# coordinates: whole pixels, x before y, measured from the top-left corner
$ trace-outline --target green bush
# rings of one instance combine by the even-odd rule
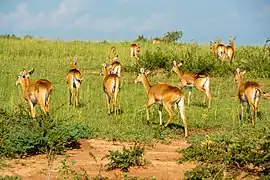
[[[0,180],[19,180],[22,179],[18,176],[0,176]]]
[[[183,157],[179,159],[179,163],[187,161],[198,161],[199,163],[203,163],[204,166],[196,168],[192,171],[201,171],[203,167],[207,167],[212,164],[219,166],[225,165],[228,169],[232,169],[238,171],[248,170],[248,166],[251,164],[259,169],[259,174],[263,175],[269,171],[270,165],[270,132],[266,128],[265,132],[250,129],[245,131],[241,130],[236,130],[226,134],[216,134],[211,137],[209,136],[203,140],[193,142],[191,146],[186,149],[180,151],[183,155]],[[207,169],[204,170],[208,171]]]
[[[224,169],[224,167],[223,166],[219,166],[207,164],[208,165],[202,165],[198,167],[194,170],[185,172],[185,179],[189,180],[193,180],[210,179],[224,179],[223,173]]]
[[[64,121],[53,122],[53,120],[46,118],[42,118],[32,119],[28,117],[20,116],[10,116],[4,113],[0,114],[0,156],[12,157],[17,156],[21,156],[34,153],[41,153],[46,151],[52,149],[56,152],[62,152],[64,149],[69,148],[74,146],[80,138],[87,138],[91,137],[92,133],[91,129],[87,126],[82,124],[74,123],[68,123]]]
[[[183,65],[181,68],[183,72],[206,72],[212,76],[217,77],[231,76],[235,71],[238,67],[242,69],[247,71],[250,76],[254,78],[259,77],[269,77],[270,67],[270,52],[268,52],[266,48],[258,47],[241,47],[236,49],[235,56],[231,64],[227,62],[223,62],[219,59],[214,56],[211,52],[203,50],[201,47],[195,44],[185,44],[181,45],[166,45],[158,46],[153,49],[145,50],[141,56],[139,60],[139,67],[143,67],[150,70],[162,68],[168,70],[172,69],[172,61],[176,60],[178,63],[182,61]],[[136,68],[132,70],[137,70],[140,68]]]
[[[142,158],[145,148],[135,143],[135,145],[129,149],[127,149],[124,147],[122,152],[117,150],[118,151],[109,151],[110,154],[107,156],[109,160],[109,163],[107,164],[108,168],[106,169],[111,170],[119,168],[122,170],[121,171],[127,172],[130,166],[140,166],[144,165],[144,162]]]

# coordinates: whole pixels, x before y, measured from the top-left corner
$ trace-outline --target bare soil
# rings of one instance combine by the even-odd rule
[[[134,143],[117,142],[93,139],[89,140],[82,139],[80,142],[80,149],[71,150],[66,152],[67,156],[59,155],[53,163],[52,168],[51,179],[63,179],[63,167],[60,171],[62,165],[61,161],[66,158],[69,165],[75,172],[82,172],[82,168],[86,172],[87,176],[91,178],[99,175],[112,179],[124,179],[124,174],[119,170],[107,171],[105,166],[108,162],[108,159],[103,157],[109,154],[109,150],[122,150],[124,146],[129,147],[134,145]],[[186,148],[189,146],[185,140],[169,140],[170,144],[154,143],[150,146],[147,146],[144,154],[144,158],[147,162],[145,166],[141,167],[131,167],[128,173],[129,178],[133,176],[145,179],[151,179],[154,177],[158,180],[162,179],[167,180],[184,179],[184,173],[189,170],[195,167],[196,165],[192,163],[177,164],[177,160],[181,155],[176,150]],[[15,176],[16,175],[22,177],[22,179],[29,179],[33,180],[46,179],[47,175],[48,162],[46,156],[47,155],[38,155],[20,159],[14,159],[7,161],[5,167],[0,168],[0,174],[3,175]],[[69,175],[69,179],[71,179],[71,175]],[[74,164],[71,163],[73,160]]]

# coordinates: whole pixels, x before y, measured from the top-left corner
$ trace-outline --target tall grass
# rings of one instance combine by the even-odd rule
[[[227,131],[234,127],[240,127],[245,122],[238,122],[238,102],[235,98],[237,85],[233,83],[232,75],[237,66],[247,71],[247,79],[255,80],[266,85],[270,84],[269,80],[261,78],[270,76],[270,67],[269,52],[264,51],[262,47],[237,47],[233,64],[222,63],[211,54],[207,46],[192,44],[183,44],[169,45],[165,44],[157,45],[146,43],[141,44],[142,52],[138,67],[132,66],[129,49],[130,42],[112,43],[84,42],[72,41],[74,42],[57,41],[0,39],[1,78],[0,95],[0,107],[10,115],[20,112],[23,115],[28,115],[28,107],[21,95],[20,88],[15,86],[16,77],[21,69],[35,69],[32,79],[44,78],[50,80],[54,87],[51,100],[51,118],[56,121],[64,120],[68,122],[84,123],[92,128],[92,137],[133,141],[143,141],[150,142],[155,138],[159,139],[168,138],[179,138],[184,136],[181,126],[182,122],[176,112],[173,125],[168,128],[163,128],[158,125],[157,107],[153,106],[150,115],[151,119],[147,123],[144,105],[147,101],[146,95],[141,84],[134,84],[133,80],[139,67],[145,67],[153,70],[162,68],[166,71],[155,71],[149,78],[152,84],[158,81],[166,82],[178,86],[179,78],[170,71],[172,60],[183,61],[183,71],[208,71],[212,78],[211,87],[213,99],[212,109],[208,109],[201,106],[202,94],[196,90],[193,92],[191,106],[186,108],[189,128],[192,135],[202,130],[209,131],[223,130]],[[99,73],[103,62],[109,62],[108,56],[112,56],[111,47],[114,46],[124,69],[129,70],[123,72],[121,88],[119,96],[119,108],[124,112],[115,117],[107,115],[106,110],[105,96],[102,87],[103,77]],[[68,55],[78,56],[78,67],[82,72],[84,79],[81,89],[80,100],[81,104],[79,108],[68,105],[68,93],[65,76],[69,69]],[[257,124],[269,124],[269,101],[262,100],[260,107],[261,115]],[[163,115],[165,120],[169,117],[164,110]],[[37,117],[42,114],[37,106]]]

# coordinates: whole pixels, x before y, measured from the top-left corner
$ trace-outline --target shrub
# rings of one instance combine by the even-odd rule
[[[124,147],[122,152],[118,151],[109,151],[110,154],[107,156],[109,160],[109,163],[107,164],[108,168],[106,169],[111,170],[119,168],[122,170],[121,171],[127,172],[130,166],[140,166],[144,165],[144,161],[142,158],[145,148],[135,143],[135,145],[129,149],[127,149]]]
[[[17,176],[0,176],[0,180],[20,180],[21,178]]]
[[[235,56],[231,64],[227,62],[223,62],[218,58],[217,58],[210,52],[205,52],[201,47],[196,44],[178,44],[174,45],[172,44],[168,45],[164,44],[161,46],[157,46],[153,49],[146,49],[140,57],[139,62],[139,66],[148,69],[155,69],[162,68],[168,70],[172,69],[172,61],[175,60],[178,62],[182,62],[183,64],[182,68],[183,72],[207,72],[211,76],[218,77],[231,76],[235,71],[238,67],[250,73],[247,74],[253,78],[260,77],[269,77],[270,67],[270,54],[267,50],[267,48],[259,47],[241,47],[236,49]],[[132,69],[138,71],[139,67]]]
[[[193,170],[194,171],[201,171],[205,167],[207,167],[212,164],[219,166],[225,165],[229,169],[237,171],[249,170],[248,166],[251,164],[256,168],[257,166],[259,172],[262,176],[269,170],[270,164],[270,134],[269,129],[265,132],[253,130],[252,129],[244,131],[240,130],[236,131],[233,131],[229,134],[223,134],[213,135],[213,139],[209,138],[195,142],[193,142],[191,146],[181,151],[183,153],[183,157],[179,159],[179,163],[187,161],[197,161],[204,165]]]
[[[192,180],[210,179],[224,179],[223,174],[224,168],[223,166],[219,166],[207,164],[208,165],[202,165],[191,171],[189,171],[185,172],[185,179]]]
[[[57,153],[61,152],[67,148],[74,147],[80,138],[86,138],[91,137],[92,133],[91,129],[86,125],[74,123],[70,124],[64,121],[55,122],[52,120],[47,118],[43,118],[31,119],[27,117],[21,116],[10,116],[4,113],[0,114],[0,156],[5,156],[9,157],[20,156],[26,155],[32,153],[41,153],[47,150],[53,150]]]

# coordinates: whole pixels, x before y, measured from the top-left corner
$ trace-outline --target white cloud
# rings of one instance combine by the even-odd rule
[[[166,25],[166,18],[164,14],[162,14],[154,13],[149,16],[151,17],[149,17],[144,20],[143,20],[137,24],[133,27],[136,32],[141,33],[147,31],[153,31],[160,30],[164,30],[164,25]]]
[[[151,31],[160,30],[164,26],[165,16],[162,14],[153,13],[147,18],[143,20],[136,17],[136,18],[131,16],[125,17],[114,15],[102,17],[96,17],[91,13],[91,9],[86,8],[94,8],[90,6],[91,1],[87,0],[62,0],[58,6],[52,11],[46,13],[41,11],[37,13],[33,14],[29,13],[27,3],[23,2],[17,5],[15,12],[4,13],[0,13],[0,27],[4,28],[3,27],[20,31],[36,30],[47,29],[54,29],[59,28],[67,30],[82,29],[91,31],[112,32],[120,31],[124,31],[128,30],[137,33],[141,33],[147,31]],[[120,1],[129,2],[129,0],[117,0]]]

